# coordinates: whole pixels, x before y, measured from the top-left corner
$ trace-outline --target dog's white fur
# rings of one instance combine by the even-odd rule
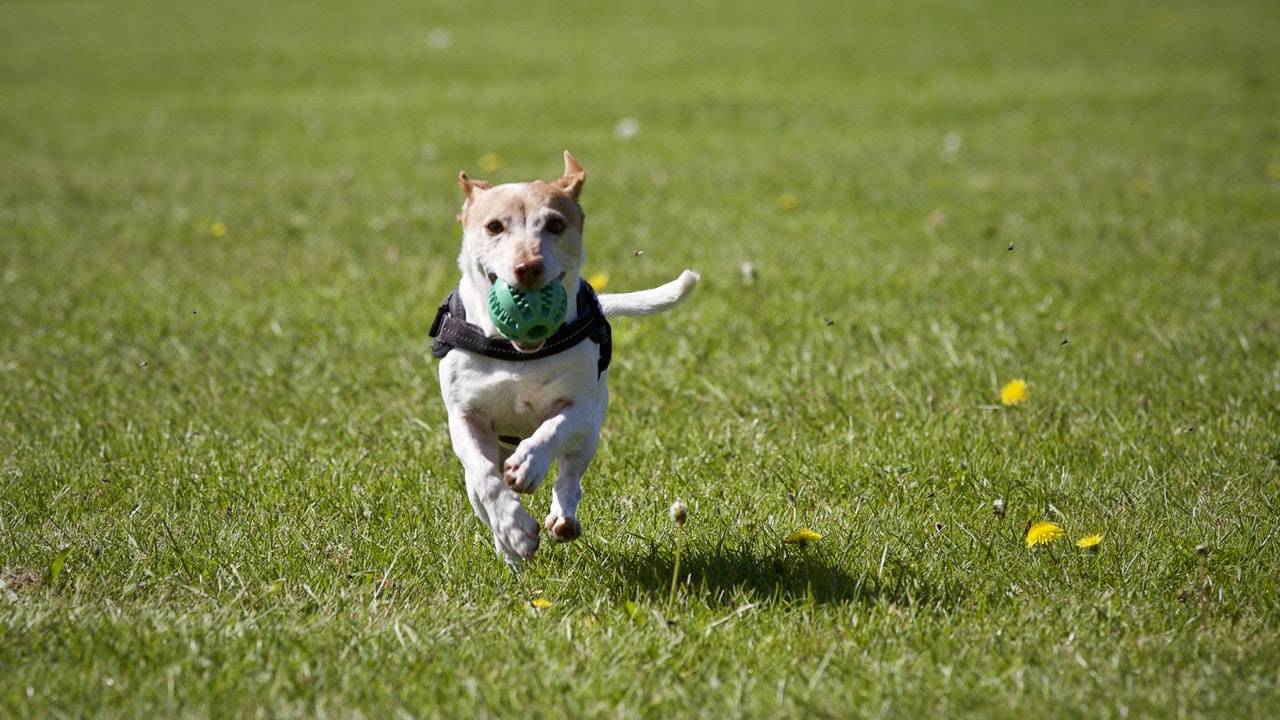
[[[539,545],[539,525],[525,510],[517,494],[535,491],[555,460],[558,466],[550,512],[544,524],[554,541],[571,541],[582,533],[576,515],[581,495],[581,480],[595,453],[608,402],[607,373],[598,374],[599,345],[587,339],[569,350],[544,358],[522,362],[500,361],[455,348],[440,362],[440,381],[454,451],[463,465],[468,496],[476,515],[492,529],[496,552],[514,567],[533,557]],[[540,287],[547,281],[562,283],[568,296],[567,323],[576,317],[579,273],[585,258],[582,242],[583,213],[576,200],[586,179],[582,168],[566,150],[564,175],[553,183],[534,182],[494,186],[459,175],[466,198],[459,219],[463,226],[459,291],[468,319],[491,337],[502,337],[487,315],[486,296],[497,277],[515,286]],[[687,269],[675,280],[650,290],[599,296],[605,316],[646,315],[668,310],[690,293],[699,276]],[[524,438],[514,449],[500,443],[499,435]],[[527,270],[531,267],[542,268],[534,278]]]

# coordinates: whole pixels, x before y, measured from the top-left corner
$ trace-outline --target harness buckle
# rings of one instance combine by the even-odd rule
[[[429,337],[436,338],[439,334],[445,319],[449,313],[449,302],[447,301],[439,307],[429,330]]]

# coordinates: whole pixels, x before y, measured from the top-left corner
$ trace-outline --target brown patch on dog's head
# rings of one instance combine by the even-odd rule
[[[460,223],[466,228],[475,223],[487,223],[490,217],[503,217],[518,209],[521,214],[535,208],[545,206],[559,212],[569,224],[581,232],[584,226],[585,214],[580,204],[569,192],[556,184],[559,180],[549,183],[538,179],[528,183],[492,186],[482,181],[470,181],[470,188],[458,217]]]
[[[495,185],[468,177],[465,172],[459,174],[458,181],[465,197],[458,218],[464,230],[463,271],[473,264],[491,282],[498,277],[515,287],[539,287],[546,281],[561,279],[569,273],[576,274],[584,257],[582,239],[585,215],[578,199],[585,181],[586,172],[567,150],[564,154],[564,171],[561,177],[550,182],[540,181]]]
[[[536,180],[528,184],[531,190],[543,196],[543,200],[557,208],[581,232],[584,222],[585,214],[578,200],[586,179],[586,171],[569,151],[564,150],[564,171],[561,177],[548,183],[540,180]],[[458,221],[465,226],[469,212],[483,194],[494,187],[490,182],[470,178],[465,171],[459,171],[458,183],[464,194],[464,203],[457,217]]]

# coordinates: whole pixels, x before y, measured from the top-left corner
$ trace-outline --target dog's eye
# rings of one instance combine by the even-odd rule
[[[565,228],[565,221],[557,217],[550,218],[545,224],[544,229],[548,232],[559,235]]]
[[[484,226],[490,235],[497,235],[503,232],[504,226],[502,222],[497,220],[492,220]]]

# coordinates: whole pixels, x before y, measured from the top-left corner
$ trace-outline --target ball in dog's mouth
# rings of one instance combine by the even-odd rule
[[[512,340],[512,344],[520,351],[525,352],[535,352],[540,349],[545,345],[545,339],[538,339],[548,337],[553,334],[553,330],[544,326],[536,326],[526,331],[524,341]]]
[[[535,290],[524,290],[510,285],[500,279],[489,289],[487,307],[490,319],[501,334],[509,340],[519,351],[532,352],[541,347],[563,324],[567,309],[567,295],[562,285],[554,282]]]

